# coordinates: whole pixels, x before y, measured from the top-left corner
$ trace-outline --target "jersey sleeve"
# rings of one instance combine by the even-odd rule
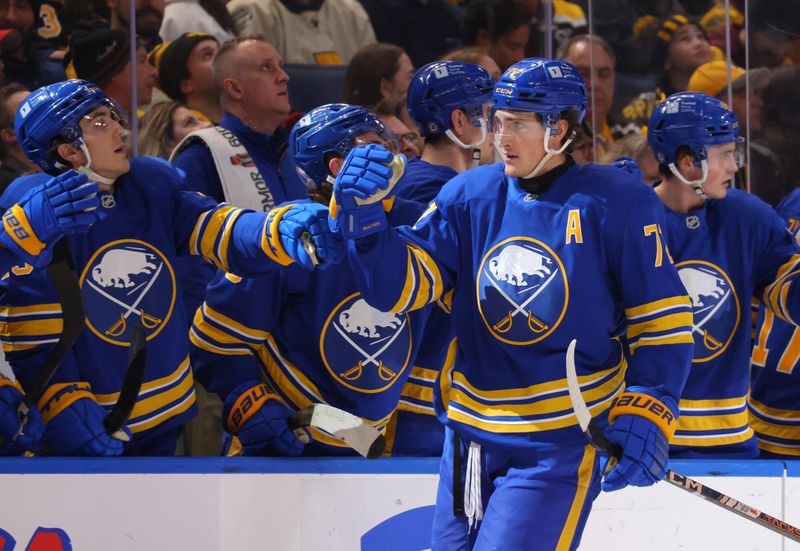
[[[625,333],[631,357],[626,376],[626,385],[647,387],[678,402],[690,368],[693,354],[693,315],[690,300],[674,266],[661,230],[665,225],[663,206],[650,189],[630,199],[636,201],[636,208],[627,209],[624,223],[616,227],[610,250],[610,264],[617,278],[623,304],[626,329]]]
[[[434,200],[413,226],[387,227],[384,231],[366,238],[348,243],[348,257],[358,285],[368,302],[375,308],[396,313],[412,311],[438,300],[453,286],[459,263],[458,240],[453,223]]]

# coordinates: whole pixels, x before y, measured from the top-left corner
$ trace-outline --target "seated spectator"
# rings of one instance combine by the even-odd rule
[[[0,88],[0,138],[5,152],[0,165],[0,194],[16,178],[22,175],[34,172],[39,172],[40,168],[29,160],[19,146],[14,129],[15,114],[19,106],[30,93],[28,89],[17,83],[12,83]]]
[[[490,55],[503,71],[514,63],[525,58],[525,47],[529,39],[529,27],[530,15],[523,5],[517,0],[471,0],[467,6],[461,27],[462,42],[466,46],[478,46],[487,48]]]
[[[489,54],[488,49],[481,47],[473,46],[471,47],[465,47],[454,50],[442,55],[441,60],[452,61],[459,61],[465,63],[472,63],[485,68],[496,83],[500,79],[502,72],[497,64]]]
[[[148,110],[141,120],[141,127],[138,137],[139,154],[169,159],[174,148],[191,132],[211,127],[211,123],[200,119],[195,112],[174,101],[167,101],[156,104]]]
[[[141,39],[146,50],[150,51],[161,42],[159,33],[164,15],[165,0],[135,0],[136,34]],[[110,25],[112,29],[129,31],[130,26],[129,17],[131,0],[105,0],[110,12]]]
[[[125,30],[107,29],[97,29],[83,33],[76,33],[72,38],[71,47],[65,59],[68,77],[86,80],[95,84],[108,96],[114,99],[125,111],[130,116],[138,111],[139,107],[150,103],[156,78],[156,69],[148,63],[146,50],[140,41],[137,48],[136,79],[137,103],[133,105],[132,88],[132,75],[130,63],[130,34]]]
[[[699,21],[700,26],[706,35],[710,44],[717,47],[723,52],[727,51],[727,40],[730,35],[731,47],[731,57],[736,64],[745,64],[745,46],[743,41],[744,19],[743,12],[732,6],[727,12],[724,5],[715,5],[702,15]],[[730,20],[730,33],[726,27],[726,20]]]
[[[357,0],[232,0],[226,6],[232,15],[239,36],[259,35],[276,48],[286,63],[346,65],[359,49],[377,41],[367,14]]]
[[[180,36],[190,32],[197,32],[211,34],[219,43],[236,37],[234,21],[227,9],[224,0],[166,0],[163,18],[159,32],[160,37],[165,42],[175,40]]]
[[[172,100],[185,105],[213,123],[218,124],[223,115],[219,92],[214,84],[211,67],[213,57],[219,49],[219,44],[216,38],[207,33],[187,33],[170,42],[162,43],[149,54],[148,58],[158,72],[157,86]]]
[[[424,141],[409,114],[406,104],[406,96],[398,98],[386,98],[382,100],[375,106],[374,111],[381,121],[397,138],[399,152],[404,154],[409,159],[421,155],[425,145]]]
[[[552,6],[552,51],[557,51],[563,47],[566,42],[576,35],[586,34],[588,30],[587,20],[583,9],[574,2],[562,0],[554,0],[550,2],[544,2],[540,0],[522,0],[531,16],[530,25],[529,39],[525,49],[526,57],[540,57],[546,55],[545,40],[547,36],[547,19],[545,11],[547,7]]]
[[[0,5],[0,13],[4,13],[2,26],[17,31],[19,35],[13,33],[5,34],[0,41],[3,69],[6,83],[17,82],[29,89],[64,80],[64,69],[53,45],[37,40],[36,28],[37,14],[33,11],[40,6],[30,0],[1,0]]]
[[[600,162],[612,162],[615,158],[622,157],[626,157],[634,159],[640,167],[644,183],[651,186],[662,178],[652,149],[650,146],[646,136],[637,134],[630,134],[618,140],[613,148],[608,152],[608,156],[604,158],[600,158]]]
[[[343,88],[343,101],[347,103],[372,108],[382,99],[403,96],[406,92],[414,72],[414,68],[408,55],[398,46],[382,43],[376,43],[364,47],[355,54],[350,62],[345,76]]]
[[[414,66],[420,66],[434,60],[445,52],[461,44],[459,29],[463,11],[455,2],[446,0],[359,0],[368,14],[378,41],[399,45],[408,53]]]

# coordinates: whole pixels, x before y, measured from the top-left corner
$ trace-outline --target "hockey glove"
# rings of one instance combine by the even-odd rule
[[[669,448],[668,439],[674,434],[679,410],[674,400],[667,396],[657,398],[652,396],[653,391],[640,387],[629,387],[626,392],[616,398],[609,414],[610,425],[605,432],[607,438],[622,447],[622,456],[616,466],[606,475],[602,485],[603,491],[614,491],[629,486],[649,486],[663,479],[668,468]]]
[[[272,260],[284,266],[296,262],[308,269],[317,267],[324,268],[339,261],[344,251],[344,242],[330,228],[327,222],[328,210],[325,206],[315,203],[301,203],[278,207],[269,212],[266,223],[263,249]]]
[[[23,399],[23,394],[15,383],[4,378],[0,374],[0,456],[13,455],[20,455],[27,451],[35,451],[43,434],[44,426],[39,410],[35,405],[30,408],[25,426],[23,427],[17,412],[17,408]]]
[[[52,257],[52,245],[66,234],[84,232],[98,219],[98,209],[101,201],[97,195],[98,187],[97,182],[88,182],[85,175],[69,170],[30,190],[19,202],[8,209],[3,216],[3,230],[0,234],[0,244],[17,255],[27,263],[37,267],[46,265]]]
[[[355,147],[349,153],[334,183],[333,197],[330,206],[330,216],[329,220],[331,229],[349,239],[357,239],[381,230],[387,225],[385,213],[391,210],[394,197],[394,187],[405,171],[405,157],[401,155],[394,155],[382,146],[374,144]]]
[[[123,453],[123,442],[107,434],[103,421],[106,415],[106,410],[96,402],[87,382],[53,384],[45,393],[39,403],[45,423],[45,442],[59,455],[96,456],[117,456]],[[124,428],[129,441],[132,437],[130,430]]]
[[[282,455],[296,456],[302,453],[304,444],[290,429],[287,422],[292,413],[277,395],[270,393],[266,386],[253,381],[248,381],[235,389],[227,398],[223,407],[222,417],[225,430],[238,437],[243,449],[244,455],[253,456],[275,453]]]

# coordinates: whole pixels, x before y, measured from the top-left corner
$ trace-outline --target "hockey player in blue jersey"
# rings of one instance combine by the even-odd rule
[[[481,150],[486,151],[487,131],[487,116],[494,82],[486,70],[477,65],[452,61],[437,61],[424,66],[415,73],[408,90],[408,110],[426,140],[426,146],[421,158],[416,157],[410,160],[404,176],[398,183],[396,195],[428,205],[432,201],[447,181],[480,161]],[[433,309],[425,331],[425,336],[394,418],[387,430],[387,448],[391,449],[392,455],[411,455],[440,456],[444,437],[443,427],[435,418],[432,401],[434,383],[445,358],[448,345],[453,338],[448,300],[440,300]]]
[[[305,448],[287,426],[287,418],[294,412],[316,402],[324,402],[358,415],[382,431],[387,425],[410,373],[429,309],[407,314],[381,312],[368,305],[355,287],[352,270],[344,263],[314,272],[292,267],[260,276],[240,278],[231,274],[220,274],[209,286],[204,304],[196,314],[190,336],[192,344],[192,362],[201,383],[224,400],[222,420],[225,431],[238,437],[244,455],[285,454],[341,455],[354,453],[346,445],[312,428],[313,441]],[[330,202],[333,176],[337,174],[348,151],[357,144],[373,143],[392,145],[391,135],[375,115],[362,107],[343,104],[329,104],[310,111],[296,123],[290,134],[290,150],[315,202],[326,205]],[[387,215],[394,225],[413,223],[425,206],[397,200]]]
[[[679,404],[681,414],[671,448],[671,456],[684,458],[711,457],[751,458],[758,455],[758,445],[748,421],[747,398],[750,379],[751,325],[749,316],[751,297],[761,298],[765,308],[784,321],[800,320],[800,301],[795,290],[800,253],[783,222],[768,205],[752,195],[729,187],[732,178],[740,166],[738,150],[742,141],[736,116],[722,101],[701,93],[675,93],[655,108],[648,125],[648,140],[659,163],[663,179],[654,189],[664,206],[666,224],[663,228],[672,258],[692,301],[694,350],[692,367]]]
[[[306,252],[284,250],[301,246],[301,235],[288,227],[301,220],[324,263],[330,231],[310,219],[323,220],[323,210],[311,205],[265,214],[238,209],[185,189],[182,172],[160,160],[143,156],[129,161],[125,153],[121,109],[89,82],[74,80],[54,84],[35,91],[19,107],[14,130],[27,157],[54,175],[69,167],[85,174],[101,188],[97,220],[85,233],[66,236],[80,283],[86,316],[86,327],[59,367],[38,403],[45,423],[45,443],[59,455],[165,455],[173,453],[181,425],[194,414],[194,383],[189,363],[185,316],[175,281],[173,263],[177,254],[199,254],[220,268],[243,274],[265,272],[292,263],[293,257],[312,265]],[[22,195],[50,176],[43,174],[19,179],[3,194],[4,224],[9,235],[9,213],[15,214],[15,223],[26,231],[11,232],[17,254],[23,261],[0,282],[0,302],[3,306],[2,342],[8,359],[24,389],[34,379],[61,331],[62,317],[52,284],[36,253],[49,244],[39,229],[51,224],[41,211],[24,208]],[[135,323],[143,326],[148,350],[144,382],[127,427],[134,436],[125,443],[106,434],[102,419],[119,397],[128,358],[130,327]]]
[[[758,314],[754,344],[751,357],[752,371],[748,404],[750,416],[750,424],[755,433],[762,456],[797,460],[800,456],[800,369],[800,332],[796,325],[785,322],[758,301],[757,308]],[[795,237],[795,242],[800,231],[800,189],[795,189],[776,206],[776,211],[787,224],[787,228]]]
[[[434,390],[436,413],[447,427],[433,530],[432,549],[575,549],[601,482],[599,453],[587,443],[571,408],[565,376],[565,356],[569,341],[578,338],[578,377],[591,411],[609,438],[623,448],[622,460],[606,476],[601,487],[612,491],[628,485],[649,486],[664,477],[668,445],[678,414],[677,402],[690,364],[693,345],[690,302],[662,242],[663,211],[651,189],[616,166],[575,165],[568,153],[587,107],[586,86],[576,69],[568,63],[534,58],[510,66],[494,89],[492,117],[495,141],[505,163],[471,169],[450,181],[413,227],[391,228],[382,217],[377,199],[391,195],[393,170],[385,165],[392,155],[376,146],[357,148],[350,153],[333,187],[337,205],[330,223],[349,240],[347,254],[366,300],[378,309],[400,313],[416,309],[452,291],[452,314],[456,336]]]

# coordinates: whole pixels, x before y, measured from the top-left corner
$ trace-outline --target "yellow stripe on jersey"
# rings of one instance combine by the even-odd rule
[[[681,308],[688,308],[691,312],[691,304],[688,296],[676,296],[662,299],[641,305],[625,309],[625,316],[629,321],[640,317],[649,316],[659,313]]]
[[[404,285],[399,298],[395,305],[389,311],[396,313],[404,312],[407,308],[411,297],[416,287],[416,283],[415,272],[413,267],[412,254],[409,248],[407,251],[407,258],[406,277]]]
[[[635,338],[644,333],[658,333],[691,326],[693,323],[693,314],[690,310],[685,312],[681,312],[669,314],[646,321],[638,323],[631,323],[627,329],[627,337],[631,339]]]
[[[660,337],[641,337],[634,343],[630,345],[630,351],[632,355],[640,346],[654,346],[676,344],[694,344],[693,337],[691,331],[688,331],[668,336]]]
[[[443,284],[441,274],[433,258],[426,252],[418,247],[408,244],[407,249],[408,258],[406,270],[406,279],[399,299],[390,310],[395,313],[411,311],[421,308],[427,304],[436,301],[441,297],[443,290]]]
[[[196,401],[196,396],[193,390],[191,394],[187,395],[184,400],[179,403],[155,416],[143,421],[129,421],[126,425],[133,433],[137,433],[145,431],[155,427],[163,423],[167,420],[183,413],[189,409]],[[133,415],[135,415],[135,409]]]
[[[584,453],[578,469],[578,479],[576,482],[576,489],[575,496],[570,507],[568,515],[563,527],[556,547],[556,551],[568,551],[573,548],[572,545],[577,531],[577,527],[583,510],[593,474],[596,455],[596,449],[590,445],[586,445],[584,449]]]
[[[61,307],[59,303],[46,303],[27,306],[22,306],[4,305],[0,306],[0,317],[6,317],[6,318],[27,316],[31,315],[54,314],[61,314]]]
[[[760,414],[766,417],[771,417],[779,419],[795,421],[800,421],[800,411],[794,410],[788,410],[770,407],[750,397],[749,402],[750,407]]]
[[[238,216],[236,207],[223,204],[212,210],[198,218],[192,233],[191,241],[195,246],[195,252],[214,263],[220,269],[225,269],[223,259],[219,258],[216,253],[218,252],[215,246],[218,237],[230,214]],[[224,249],[227,251],[227,244]]]
[[[432,257],[424,250],[413,245],[408,245],[410,250],[425,269],[420,271],[420,280],[424,274],[428,281],[428,285],[433,288],[433,292],[422,305],[436,301],[441,297],[443,290],[443,286],[442,277],[438,267]]]
[[[60,335],[63,328],[63,322],[60,317],[55,319],[43,319],[24,321],[14,321],[12,322],[0,321],[0,337],[4,338],[11,337],[31,336],[54,335]]]
[[[192,378],[191,369],[189,363],[189,356],[186,357],[173,372],[163,377],[142,383],[140,394],[145,394],[158,389],[170,386],[187,377]],[[96,402],[106,406],[113,406],[119,400],[119,392],[105,394],[95,394]]]
[[[760,449],[768,452],[785,455],[796,456],[800,456],[800,445],[794,447],[777,443],[763,441],[765,440],[758,439],[758,445]]]
[[[800,265],[800,255],[795,254],[785,263],[778,270],[774,282],[765,289],[763,296],[765,307],[772,311],[781,319],[786,322],[794,324],[787,309],[786,300],[791,284],[790,278],[800,272],[798,268]]]
[[[746,441],[752,437],[753,432],[748,423],[749,415],[745,409],[746,397],[731,398],[714,400],[680,400],[679,407],[682,414],[679,418],[676,434],[670,442],[672,445],[704,447],[734,444]],[[692,434],[708,431],[726,431],[715,434]],[[706,413],[703,415],[696,415],[700,412]]]
[[[205,319],[211,320],[218,325],[223,326],[234,338],[237,334],[242,338],[257,341],[263,341],[268,337],[269,333],[265,331],[256,329],[250,328],[212,308],[207,303],[203,303],[201,307],[195,314],[194,322],[197,327],[205,327],[208,325]]]
[[[228,250],[232,231],[236,221],[245,211],[241,209],[238,209],[226,218],[220,237],[216,253],[221,262],[226,266],[228,265]]]
[[[670,442],[671,445],[678,446],[704,447],[730,445],[745,442],[753,437],[754,433],[752,428],[748,427],[734,434],[719,435],[715,436],[711,435],[683,436],[676,433]]]

